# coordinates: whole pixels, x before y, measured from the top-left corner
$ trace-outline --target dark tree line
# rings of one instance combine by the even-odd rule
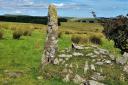
[[[1,15],[0,17],[0,21],[14,22],[20,22],[27,23],[31,23],[44,24],[46,25],[48,21],[48,20],[47,16],[42,16],[44,17],[38,16],[34,16],[20,15]],[[61,18],[61,16],[58,20],[58,24],[61,25],[60,21],[61,22],[67,22],[67,19],[65,18]]]

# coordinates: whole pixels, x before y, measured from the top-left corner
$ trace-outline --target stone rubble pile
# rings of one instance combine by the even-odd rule
[[[56,65],[64,65],[65,67],[62,72],[63,73],[65,73],[65,77],[64,75],[63,79],[65,82],[72,81],[77,84],[84,85],[106,85],[98,81],[105,80],[106,76],[104,75],[102,75],[103,70],[101,68],[99,72],[95,71],[97,70],[97,66],[101,66],[108,65],[113,66],[111,65],[119,64],[123,65],[126,64],[123,69],[124,72],[128,73],[128,65],[126,63],[128,60],[128,55],[126,52],[117,62],[116,56],[115,56],[112,54],[107,50],[100,48],[96,46],[92,46],[88,47],[80,47],[85,49],[74,50],[76,51],[69,49],[64,50],[66,51],[61,51],[61,53],[55,58],[54,63]],[[81,58],[81,59],[85,57],[91,59],[91,61],[85,60],[85,62],[83,68],[83,74],[85,75],[89,72],[87,71],[91,71],[93,72],[91,76],[90,77],[91,80],[85,80],[87,79],[83,77],[76,73],[74,75],[74,71],[71,69],[73,68],[77,69],[81,67],[76,63],[76,64],[71,63],[73,62],[67,63],[66,62],[73,58],[77,57]],[[83,50],[91,50],[90,52],[86,53],[85,54]],[[75,47],[77,47],[76,45]]]

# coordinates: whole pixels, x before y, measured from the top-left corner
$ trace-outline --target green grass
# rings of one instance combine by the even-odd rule
[[[37,80],[38,74],[38,70],[41,60],[40,62],[43,51],[43,49],[46,33],[41,30],[37,30],[33,31],[32,36],[22,36],[20,40],[16,40],[12,39],[12,31],[10,30],[4,30],[4,35],[5,35],[3,40],[0,40],[0,69],[4,70],[3,71],[7,70],[11,72],[14,71],[19,71],[24,73],[23,77],[14,79],[11,79],[4,75],[2,71],[0,74],[0,83],[7,80],[9,83],[9,85],[11,84],[12,85],[41,85],[39,84],[46,85],[60,85],[64,84],[62,81],[57,79],[56,81],[55,79],[49,80],[45,80],[45,79],[42,81]],[[62,47],[58,49],[63,49],[70,46],[70,38],[67,37],[69,36],[64,36],[61,40],[60,38],[59,46]],[[65,83],[65,84],[69,85],[68,84],[68,83]]]
[[[4,34],[4,39],[0,40],[0,85],[4,82],[6,81],[9,83],[6,85],[75,85],[71,82],[67,83],[63,82],[60,78],[56,78],[48,79],[43,78],[42,80],[38,80],[37,78],[39,75],[39,68],[43,51],[43,48],[45,41],[46,34],[45,29],[47,26],[42,25],[38,24],[32,24],[20,23],[4,22],[0,22],[0,27],[1,25],[4,29],[5,27]],[[58,28],[63,32],[63,31],[68,30],[75,32],[86,32],[90,35],[92,34],[90,33],[95,33],[97,30],[97,33],[101,33],[101,32],[103,28],[98,24],[89,24],[73,22],[69,22],[61,24],[63,25]],[[32,32],[32,36],[22,36],[20,40],[14,40],[12,37],[12,30],[10,30],[14,27],[22,27],[28,29],[30,29],[25,27],[32,27],[37,29]],[[71,47],[71,35],[67,35],[63,33],[62,37],[60,38],[58,43],[59,49],[60,50],[70,47]],[[116,48],[113,47],[113,43],[110,42],[105,40],[103,40],[103,45],[102,43],[101,47],[110,50],[111,52],[115,52],[115,54],[118,54],[120,52],[114,49]],[[10,72],[16,71],[24,73],[22,74],[24,75],[19,78],[9,78],[5,73],[6,70]],[[76,60],[78,59],[74,59],[74,61]]]

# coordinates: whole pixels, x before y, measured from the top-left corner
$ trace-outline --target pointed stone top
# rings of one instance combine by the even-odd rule
[[[50,4],[48,9],[48,13],[49,21],[54,22],[58,23],[56,22],[58,22],[57,9],[55,5],[54,4]]]

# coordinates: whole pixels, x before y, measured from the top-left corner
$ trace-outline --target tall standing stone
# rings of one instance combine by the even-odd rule
[[[47,32],[47,36],[44,49],[44,53],[43,54],[41,64],[42,62],[42,69],[43,67],[43,66],[49,63],[53,63],[54,61],[55,56],[57,49],[58,45],[57,47],[58,37],[58,20],[57,11],[56,7],[52,4],[50,6],[49,4],[48,13],[48,25]]]

